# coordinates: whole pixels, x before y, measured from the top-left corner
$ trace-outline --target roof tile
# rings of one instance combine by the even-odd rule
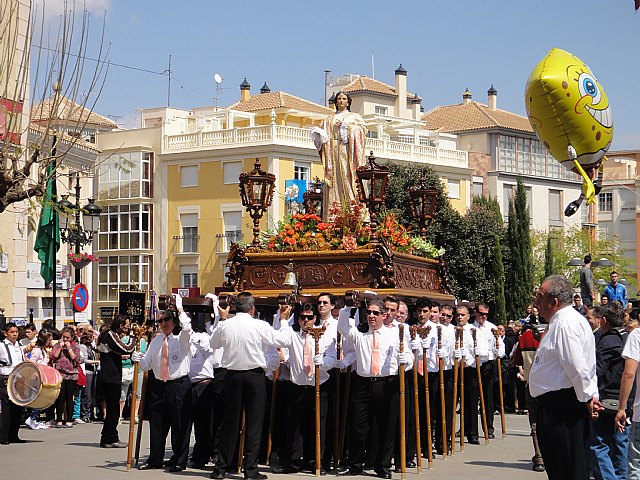
[[[333,110],[312,102],[289,94],[284,92],[272,92],[251,96],[247,101],[235,103],[228,108],[246,112],[256,112],[264,110],[283,108],[293,109],[312,113],[329,114],[333,112]]]
[[[533,133],[533,129],[526,117],[499,109],[493,110],[486,105],[473,101],[468,104],[459,104],[436,107],[423,115],[422,120],[426,121],[426,128],[430,130],[453,133],[458,132],[494,128],[498,127]]]

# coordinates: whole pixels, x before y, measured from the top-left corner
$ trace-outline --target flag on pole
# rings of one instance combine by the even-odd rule
[[[57,199],[57,192],[55,176],[55,159],[47,168],[47,185],[45,193],[43,197],[41,214],[35,241],[34,249],[38,254],[38,258],[41,263],[40,273],[46,285],[55,280],[56,272],[56,255],[60,247],[60,237],[58,213],[54,206]]]

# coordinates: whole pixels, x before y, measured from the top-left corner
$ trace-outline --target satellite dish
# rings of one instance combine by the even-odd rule
[[[217,73],[213,76],[214,80],[217,84],[221,84],[223,81],[223,79],[221,75]]]

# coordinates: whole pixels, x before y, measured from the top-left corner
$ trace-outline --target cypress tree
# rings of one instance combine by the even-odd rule
[[[552,240],[550,234],[547,239],[546,247],[545,252],[545,278],[553,274],[554,273],[554,269],[553,265],[554,261],[553,255]]]
[[[508,211],[507,240],[511,250],[511,260],[506,278],[507,287],[506,292],[506,306],[508,314],[508,318],[512,319],[516,319],[520,318],[523,312],[519,312],[517,301],[517,280],[518,272],[522,270],[520,251],[521,251],[520,240],[516,227],[517,223],[515,209],[514,200],[512,196],[509,200]]]
[[[492,311],[493,315],[493,322],[496,324],[502,324],[506,325],[507,321],[507,316],[505,300],[505,275],[502,257],[502,250],[499,236],[495,233],[494,238],[495,241],[494,250],[493,275],[494,279],[494,303]]]

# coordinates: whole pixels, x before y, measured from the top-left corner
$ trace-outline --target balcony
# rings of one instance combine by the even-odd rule
[[[198,235],[183,235],[179,236],[173,236],[174,243],[173,246],[173,254],[176,255],[186,256],[189,255],[199,255],[198,247],[200,236]]]
[[[261,146],[278,145],[305,148],[315,151],[315,147],[309,135],[309,129],[296,127],[273,125],[258,126],[211,131],[199,131],[194,133],[165,136],[162,154],[192,152],[204,150],[218,150],[251,146]],[[372,150],[375,156],[382,160],[395,160],[458,168],[468,168],[468,156],[466,151],[451,150],[394,141],[366,138],[366,149],[367,153]]]

